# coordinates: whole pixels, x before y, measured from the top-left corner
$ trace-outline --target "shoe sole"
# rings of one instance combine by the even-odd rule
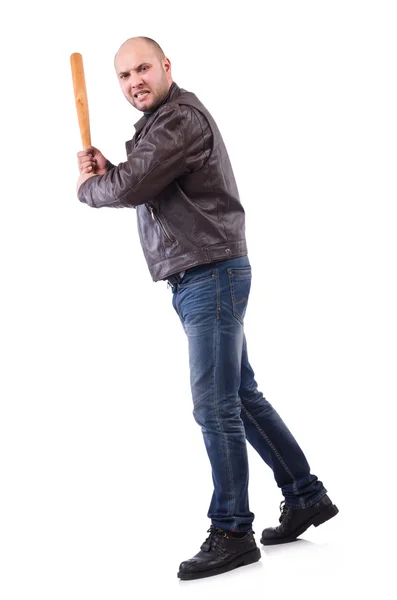
[[[261,538],[260,541],[263,545],[274,545],[278,544],[287,543],[294,541],[312,525],[317,527],[335,516],[339,511],[336,505],[330,505],[325,507],[322,511],[313,516],[297,530],[294,534],[289,536],[285,538],[271,538],[267,539]]]
[[[245,554],[239,556],[233,561],[224,566],[213,569],[206,571],[195,572],[189,573],[184,573],[178,572],[177,576],[182,580],[191,580],[196,579],[203,578],[224,573],[232,570],[239,567],[248,565],[257,562],[261,557],[261,552],[259,548],[250,551]]]

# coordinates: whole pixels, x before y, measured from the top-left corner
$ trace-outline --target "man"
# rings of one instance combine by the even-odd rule
[[[195,95],[180,88],[172,79],[170,62],[156,42],[140,37],[127,40],[115,55],[115,67],[122,91],[129,102],[144,114],[135,126],[136,132],[132,140],[126,143],[127,161],[114,166],[93,146],[78,153],[80,175],[77,186],[79,200],[93,207],[132,207],[136,209],[140,241],[153,281],[166,280],[172,286],[173,306],[179,317],[189,342],[190,377],[195,419],[201,427],[212,470],[214,490],[208,513],[211,524],[209,535],[194,558],[181,563],[178,575],[181,579],[193,579],[218,574],[259,560],[261,555],[251,530],[254,517],[248,502],[248,467],[246,438],[270,467],[285,499],[278,527],[264,529],[260,542],[265,545],[293,541],[311,525],[317,526],[336,515],[339,510],[332,503],[321,481],[312,473],[304,454],[280,417],[258,389],[248,358],[244,322],[251,283],[251,270],[246,243],[244,214],[227,151],[215,121]]]

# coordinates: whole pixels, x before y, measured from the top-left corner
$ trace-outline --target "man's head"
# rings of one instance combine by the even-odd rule
[[[171,64],[159,45],[154,40],[144,37],[135,37],[127,40],[122,44],[115,57],[114,64],[121,88],[127,100],[140,111],[147,112],[153,112],[166,96],[172,83]]]

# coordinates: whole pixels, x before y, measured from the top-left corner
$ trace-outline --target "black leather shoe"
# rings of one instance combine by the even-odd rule
[[[337,507],[333,504],[329,497],[326,495],[309,508],[301,509],[292,509],[286,506],[284,501],[279,505],[282,512],[279,519],[280,525],[276,527],[271,527],[264,530],[260,541],[263,545],[271,545],[285,543],[293,541],[312,525],[316,527],[335,516],[339,512]]]
[[[179,568],[178,577],[183,580],[189,580],[207,577],[223,573],[234,569],[238,567],[256,562],[261,558],[261,554],[260,550],[257,546],[253,535],[253,531],[248,532],[242,537],[233,537],[232,533],[211,526],[208,531],[210,534],[202,545],[200,551],[192,558],[186,561],[182,562]]]

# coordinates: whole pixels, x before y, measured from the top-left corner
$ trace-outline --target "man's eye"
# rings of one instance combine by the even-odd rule
[[[143,66],[142,68],[141,66],[141,70],[146,70],[149,68],[147,66]]]

